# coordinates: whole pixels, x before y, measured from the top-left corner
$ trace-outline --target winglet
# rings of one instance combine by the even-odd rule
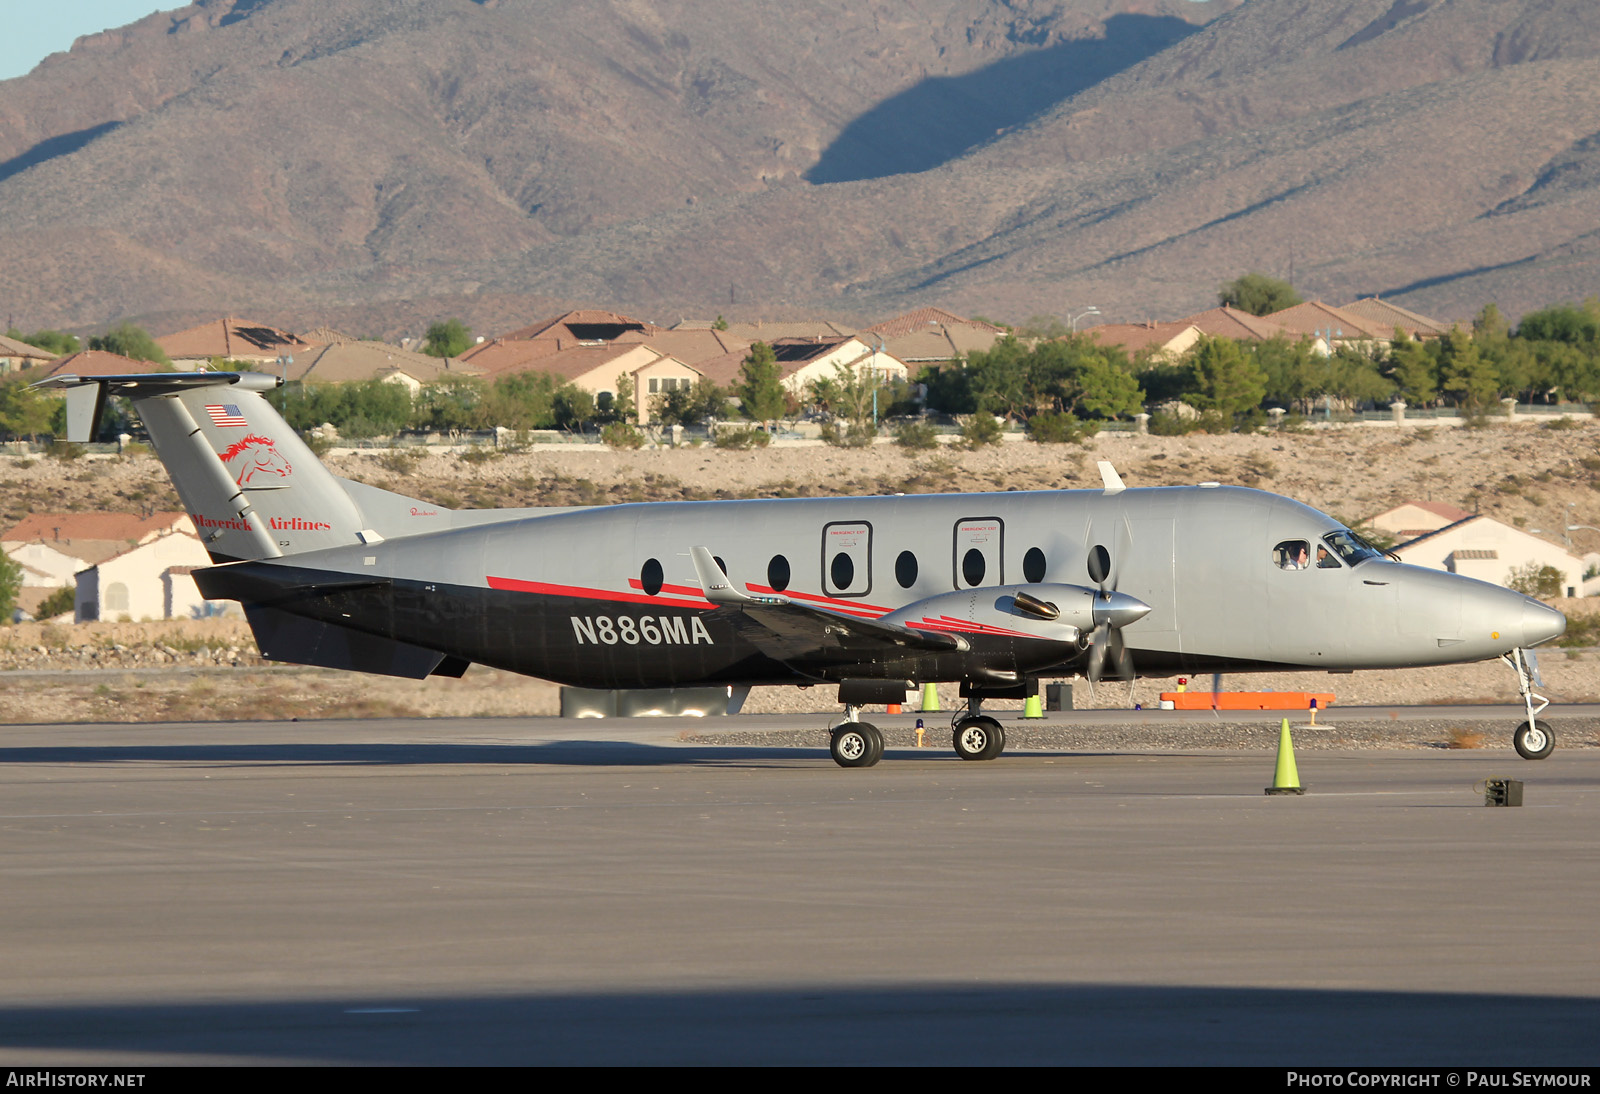
[[[703,594],[713,604],[742,606],[783,605],[790,603],[785,597],[752,596],[739,591],[717,563],[708,549],[702,546],[691,547],[690,553]]]
[[[1120,492],[1127,488],[1110,461],[1096,461],[1104,484],[1104,492],[1108,494]]]

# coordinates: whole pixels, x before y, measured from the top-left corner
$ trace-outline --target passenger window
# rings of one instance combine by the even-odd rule
[[[986,562],[982,551],[976,548],[967,550],[962,562],[962,575],[968,586],[977,586],[982,583],[986,570]]]
[[[1046,570],[1046,557],[1040,548],[1032,547],[1025,555],[1023,562],[1023,572],[1025,580],[1029,583],[1041,583],[1045,580]]]
[[[664,580],[664,574],[662,565],[655,557],[646,560],[641,569],[641,587],[647,595],[654,596],[660,593]]]
[[[1309,542],[1302,540],[1281,541],[1273,550],[1274,561],[1280,568],[1288,570],[1303,570],[1309,567],[1308,551]]]
[[[895,568],[896,579],[902,588],[910,588],[916,583],[919,571],[919,566],[915,555],[909,551],[902,551],[896,559]]]
[[[782,555],[776,555],[770,560],[767,570],[768,585],[776,592],[784,592],[789,585],[791,577],[790,565],[786,557]]]

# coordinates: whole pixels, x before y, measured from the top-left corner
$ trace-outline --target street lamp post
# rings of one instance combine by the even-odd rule
[[[1074,316],[1069,316],[1069,324],[1071,333],[1076,334],[1077,330],[1077,325],[1079,321],[1091,315],[1102,315],[1101,311],[1096,306],[1090,305],[1086,309]]]

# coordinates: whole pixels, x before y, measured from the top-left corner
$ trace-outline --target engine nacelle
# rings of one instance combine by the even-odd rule
[[[946,633],[962,637],[1024,638],[1069,644],[1082,648],[1097,622],[1096,607],[1100,595],[1096,589],[1071,585],[1043,583],[980,587],[937,595],[908,605],[883,618],[883,622],[901,625],[913,629]]]

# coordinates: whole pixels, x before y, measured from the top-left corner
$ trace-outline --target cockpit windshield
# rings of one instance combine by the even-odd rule
[[[1382,552],[1366,542],[1354,533],[1347,530],[1339,530],[1325,535],[1321,539],[1348,565],[1353,566],[1364,560],[1384,557]]]

